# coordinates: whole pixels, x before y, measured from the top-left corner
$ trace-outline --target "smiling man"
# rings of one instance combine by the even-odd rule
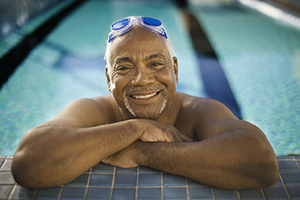
[[[140,17],[129,17],[113,24],[109,36],[105,58],[107,62],[106,71],[108,85],[111,94],[90,99],[82,99],[72,102],[52,120],[44,123],[28,131],[24,136],[14,156],[12,167],[12,172],[17,183],[26,187],[42,188],[56,186],[70,182],[100,162],[124,168],[145,166],[166,172],[190,178],[213,187],[225,189],[243,189],[258,188],[272,185],[277,181],[279,173],[277,160],[272,148],[264,134],[259,128],[245,121],[237,119],[226,106],[214,100],[190,96],[176,91],[178,72],[177,59],[173,56],[172,45],[160,21],[152,18]]]

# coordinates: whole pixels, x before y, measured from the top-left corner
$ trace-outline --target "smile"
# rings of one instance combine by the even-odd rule
[[[153,93],[145,95],[136,95],[138,94],[134,95],[130,95],[131,98],[136,99],[147,99],[152,97],[158,94],[160,92],[156,92],[154,93]]]

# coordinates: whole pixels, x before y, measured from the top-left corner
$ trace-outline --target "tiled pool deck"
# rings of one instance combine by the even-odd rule
[[[0,156],[0,200],[11,200],[20,199],[25,200],[29,199],[60,200],[71,200],[110,199],[125,199],[130,200],[139,199],[143,200],[148,199],[163,199],[167,200],[174,199],[184,199],[191,200],[202,199],[210,199],[214,200],[221,199],[248,200],[252,199],[259,200],[277,200],[281,199],[300,200],[300,156],[291,156],[277,157],[280,167],[280,175],[277,183],[271,187],[252,190],[242,190],[234,191],[215,189],[198,183],[186,178],[168,174],[148,168],[142,167],[127,169],[118,168],[100,163],[86,172],[71,183],[58,187],[46,189],[30,189],[24,188],[16,184],[10,172],[10,166],[12,161],[12,157]]]

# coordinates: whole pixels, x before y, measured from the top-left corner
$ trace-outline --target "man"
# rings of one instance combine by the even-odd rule
[[[12,167],[12,172],[18,184],[27,187],[41,188],[56,186],[70,182],[99,162],[125,168],[144,166],[190,178],[213,187],[225,189],[247,189],[265,187],[273,184],[277,181],[279,173],[277,160],[272,148],[261,130],[248,122],[237,119],[224,105],[214,100],[190,96],[176,91],[178,72],[177,59],[173,55],[170,41],[159,20],[142,17],[130,17],[114,23],[108,41],[106,55],[107,64],[106,68],[107,80],[111,94],[90,99],[81,99],[71,103],[52,120],[44,123],[28,131],[24,136],[14,156]]]

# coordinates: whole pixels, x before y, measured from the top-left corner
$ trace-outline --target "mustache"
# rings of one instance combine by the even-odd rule
[[[148,85],[144,86],[135,86],[131,88],[124,90],[123,93],[125,95],[132,93],[134,93],[144,91],[154,91],[161,90],[165,91],[166,89],[167,88],[163,85],[156,85],[158,86],[151,85]]]

